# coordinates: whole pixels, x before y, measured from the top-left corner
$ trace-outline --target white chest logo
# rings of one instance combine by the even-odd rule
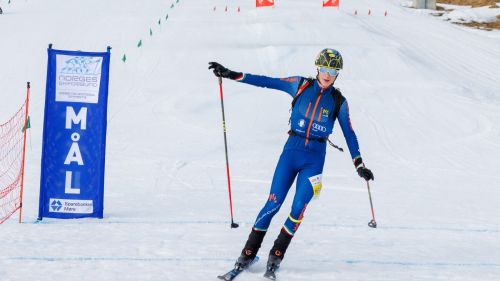
[[[300,119],[298,123],[299,127],[303,128],[305,125],[305,120],[304,119]]]

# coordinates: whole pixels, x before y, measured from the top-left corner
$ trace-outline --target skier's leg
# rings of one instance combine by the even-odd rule
[[[271,249],[268,263],[268,267],[278,267],[295,233],[298,229],[302,221],[306,208],[314,194],[314,188],[320,188],[324,161],[324,157],[318,156],[311,157],[311,155],[307,155],[303,158],[307,160],[299,174],[297,180],[297,186],[290,214],[284,224],[277,239],[275,240],[273,248]]]
[[[265,231],[267,231],[273,217],[279,211],[294,180],[297,174],[294,162],[296,162],[295,151],[285,150],[280,157],[273,178],[269,195],[264,206],[259,213],[254,224],[254,229]]]
[[[264,206],[257,217],[256,221],[247,241],[237,262],[237,264],[243,265],[252,261],[255,257],[261,245],[267,230],[274,216],[279,210],[292,184],[297,173],[294,168],[293,161],[294,154],[293,151],[284,151],[280,157],[274,175],[269,196]]]
[[[307,207],[314,194],[314,186],[321,186],[322,168],[316,168],[308,167],[300,172],[297,181],[296,193],[295,194],[290,213],[284,225],[284,231],[293,237],[293,236],[298,229],[302,221]]]

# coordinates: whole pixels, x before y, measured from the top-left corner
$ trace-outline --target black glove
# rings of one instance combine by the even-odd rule
[[[364,167],[359,167],[357,170],[359,176],[363,178],[367,181],[372,180],[374,180],[374,176],[372,172],[368,168]]]
[[[372,180],[374,180],[374,176],[372,172],[367,168],[365,166],[363,162],[361,157],[359,157],[354,160],[354,164],[358,173],[359,176],[363,178],[367,181]]]
[[[232,71],[227,68],[216,62],[209,62],[209,69],[213,70],[215,76],[224,78],[228,78],[233,80],[239,78],[243,75],[241,72],[236,72]]]

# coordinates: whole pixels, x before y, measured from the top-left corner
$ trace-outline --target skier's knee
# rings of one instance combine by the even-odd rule
[[[300,200],[299,201],[293,202],[292,206],[291,215],[293,217],[299,218],[297,217],[303,217],[304,214],[308,204],[305,202]]]
[[[285,198],[279,198],[275,193],[271,193],[269,196],[264,208],[268,210],[274,210],[275,212],[279,211],[284,200],[283,199]]]

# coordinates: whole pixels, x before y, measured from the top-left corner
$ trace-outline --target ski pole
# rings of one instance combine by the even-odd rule
[[[343,148],[336,145],[331,141],[327,138],[328,143],[333,147],[340,151],[340,152],[344,152]]]
[[[226,126],[224,108],[223,95],[222,82],[222,78],[220,77],[218,78],[220,91],[220,96],[222,112],[222,121],[224,137],[225,150],[226,164],[226,168],[228,187],[229,200],[230,208],[231,224],[231,228],[236,228],[240,226],[238,224],[234,222],[233,216],[232,199],[230,180],[229,160],[228,159],[227,139],[226,134]]]
[[[368,226],[373,228],[377,228],[377,224],[375,219],[374,210],[373,206],[371,193],[369,183],[370,182],[366,181],[367,182],[367,186],[369,197],[370,205],[371,207],[372,219],[368,224]]]

